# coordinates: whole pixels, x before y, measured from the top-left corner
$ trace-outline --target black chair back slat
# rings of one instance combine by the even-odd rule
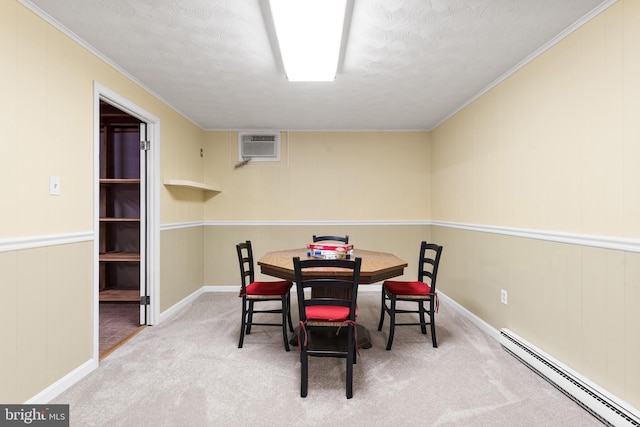
[[[239,264],[241,281],[241,288],[239,296],[242,297],[242,321],[238,348],[242,348],[244,340],[245,334],[250,334],[253,325],[268,326],[277,326],[282,328],[283,340],[286,352],[290,350],[288,339],[287,327],[293,332],[290,309],[290,289],[293,283],[284,281],[276,282],[261,282],[260,286],[278,286],[266,295],[257,295],[251,288],[249,293],[246,288],[255,283],[254,261],[251,241],[247,241],[236,245],[237,256]],[[278,314],[282,317],[280,322],[267,322],[262,320],[258,320],[256,314]],[[254,305],[267,301],[278,301],[282,302],[280,308],[258,309]]]
[[[352,383],[353,369],[356,359],[356,303],[361,264],[362,259],[358,257],[354,260],[334,259],[310,259],[302,260],[297,256],[293,260],[297,292],[300,323],[298,344],[300,348],[301,358],[301,396],[306,398],[308,386],[308,356],[346,358],[346,398],[351,398],[353,394],[353,387]],[[337,319],[307,319],[307,310],[311,308],[333,306],[348,308],[348,317]],[[336,268],[345,269],[345,274],[328,278],[318,277],[319,271],[310,269],[330,269],[334,275]],[[343,332],[340,337],[336,336],[337,332],[326,333],[327,329],[336,329]],[[326,344],[326,336],[333,337],[329,349]]]
[[[435,323],[435,315],[438,309],[438,296],[436,290],[436,280],[443,247],[435,244],[422,241],[420,249],[417,281],[426,284],[417,286],[418,289],[412,289],[416,284],[402,281],[385,281],[382,288],[380,320],[378,326],[378,331],[382,330],[386,313],[390,318],[390,326],[386,349],[391,350],[396,326],[420,325],[422,334],[427,334],[426,325],[430,326],[433,348],[437,347]],[[418,321],[409,321],[399,322],[395,319],[397,314],[405,315],[410,314],[418,314]],[[404,301],[408,303],[414,303],[418,305],[417,309],[401,308],[396,306],[396,301]],[[403,292],[396,293],[392,289],[399,289]],[[405,287],[397,285],[410,285]],[[428,290],[425,285],[429,286]]]
[[[349,242],[349,235],[344,236],[330,236],[332,235],[319,236],[313,235],[312,238],[314,243],[324,241],[338,241],[348,245]]]

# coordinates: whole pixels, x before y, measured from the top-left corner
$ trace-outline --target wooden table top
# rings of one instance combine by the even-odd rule
[[[392,254],[381,252],[358,249],[354,249],[353,257],[362,257],[360,277],[360,284],[369,284],[378,282],[402,275],[408,264],[403,260]],[[293,258],[297,256],[302,260],[307,258],[307,249],[303,248],[286,250],[267,253],[256,262],[260,267],[263,274],[279,278],[285,280],[295,281],[295,274],[293,264]],[[340,269],[318,269],[318,277],[339,277],[341,272]]]

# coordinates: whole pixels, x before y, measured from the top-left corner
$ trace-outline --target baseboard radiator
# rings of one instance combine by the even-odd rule
[[[504,349],[546,380],[555,387],[573,400],[605,424],[612,426],[640,426],[640,416],[637,410],[629,405],[620,401],[605,391],[581,376],[507,329],[500,329],[500,343]]]

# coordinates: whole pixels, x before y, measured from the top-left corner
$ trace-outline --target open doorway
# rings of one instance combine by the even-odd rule
[[[140,288],[144,286],[141,268],[141,255],[144,251],[144,230],[141,210],[144,169],[141,152],[141,120],[104,101],[100,99],[100,111],[99,246],[99,352],[101,359],[139,331],[144,322],[140,314]]]
[[[157,253],[157,198],[148,190],[155,181],[152,171],[156,157],[149,154],[154,132],[154,126],[158,125],[158,120],[114,94],[96,84],[95,170],[96,184],[95,210],[96,250],[95,267],[94,356],[101,360],[146,326],[153,324],[156,292],[153,283]]]

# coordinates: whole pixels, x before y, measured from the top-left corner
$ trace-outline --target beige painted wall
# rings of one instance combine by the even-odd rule
[[[92,358],[93,346],[92,334],[93,330],[92,279],[92,242],[86,242],[41,248],[0,253],[0,340],[2,347],[0,354],[0,401],[10,403],[22,403]]]
[[[164,231],[161,236],[161,257],[162,263],[161,268],[162,286],[160,306],[160,312],[165,311],[191,294],[202,288],[204,281],[204,243],[203,239],[204,234],[202,226]]]
[[[640,1],[621,0],[432,132],[432,214],[433,220],[636,239],[640,237],[640,62]],[[632,253],[441,227],[432,228],[434,239],[445,245],[439,281],[440,289],[495,328],[507,327],[632,405],[640,408],[640,336],[637,331],[640,320],[636,304],[640,296],[640,255]],[[508,290],[509,305],[499,303],[500,289]]]
[[[428,218],[431,209],[430,180],[430,136],[428,132],[283,132],[281,161],[277,163],[250,163],[242,168],[234,169],[237,159],[237,132],[207,132],[207,161],[205,174],[208,182],[220,184],[224,191],[206,200],[205,217],[209,220],[274,220],[285,221],[297,220],[314,221],[423,220]]]
[[[588,248],[421,225],[383,225],[313,226],[313,222],[438,220],[639,238],[640,193],[636,191],[639,171],[640,62],[636,48],[640,43],[640,2],[622,0],[430,134],[425,132],[293,132],[282,134],[287,156],[276,165],[254,164],[235,170],[237,133],[203,131],[13,0],[0,2],[0,55],[8,60],[0,62],[0,121],[5,137],[0,145],[0,175],[13,185],[0,186],[0,239],[92,230],[93,80],[97,81],[161,119],[161,179],[185,179],[222,185],[221,194],[160,186],[161,224],[210,221],[213,225],[165,230],[161,238],[162,310],[168,309],[200,286],[238,284],[234,244],[247,238],[255,241],[257,258],[266,251],[303,244],[314,232],[349,232],[355,244],[394,252],[411,263],[406,277],[414,277],[418,241],[429,237],[445,245],[439,287],[495,327],[508,327],[640,408],[637,324],[633,306],[638,296],[638,254]],[[47,248],[0,253],[0,331],[2,342],[17,342],[0,353],[0,401],[20,403],[70,372],[90,356],[91,330],[91,242]],[[63,196],[51,197],[46,194],[49,174],[61,176]],[[242,225],[243,221],[301,221],[296,227]],[[28,336],[45,333],[49,352],[45,359]],[[497,289],[508,288],[510,305],[499,306]],[[541,285],[554,295],[541,301],[536,291]],[[604,307],[595,300],[605,281]],[[234,225],[215,225],[215,221],[240,221]],[[36,301],[26,301],[25,289]],[[34,310],[35,319],[23,317]]]
[[[162,102],[25,8],[14,0],[0,3],[0,56],[4,59],[0,68],[0,90],[3,94],[3,101],[0,105],[0,125],[3,130],[0,160],[1,173],[11,185],[0,185],[0,210],[3,220],[0,224],[0,237],[17,237],[91,230],[93,226],[92,208],[93,186],[92,178],[93,158],[93,84],[94,80],[159,118],[161,123],[162,162],[163,177],[201,181],[203,177],[203,162],[199,155],[205,133]],[[161,189],[161,222],[202,220],[202,193],[187,196],[191,203],[175,203],[176,198],[164,185]],[[54,197],[48,195],[48,180],[50,175],[61,176],[62,196]]]
[[[637,190],[640,174],[638,163],[640,156],[640,58],[637,47],[640,42],[640,4],[636,1],[620,1],[549,50],[504,82],[483,96],[433,132],[433,220],[497,225],[636,238],[640,237],[640,194]]]
[[[251,240],[256,263],[266,252],[286,249],[303,248],[312,241],[312,235],[350,235],[350,243],[359,248],[392,253],[410,264],[405,270],[404,279],[413,280],[417,277],[417,263],[419,247],[422,240],[431,240],[430,226],[426,225],[273,225],[249,225],[235,224],[224,226],[208,226],[205,230],[205,271],[204,275],[205,285],[212,286],[240,286],[240,277],[235,245],[246,240]],[[257,280],[273,280],[273,278],[259,274],[259,269],[256,265]]]
[[[173,119],[170,123],[161,123],[161,168],[162,180],[173,179],[193,181],[202,183],[205,179],[204,172],[205,158],[200,156],[200,149],[204,147],[205,132],[182,117],[177,115],[175,122]],[[188,188],[161,185],[161,223],[168,224],[203,220],[203,203],[205,195],[202,191]]]
[[[3,95],[0,105],[0,127],[3,131],[0,158],[0,170],[5,184],[0,187],[0,237],[14,237],[92,229],[92,204],[85,202],[92,200],[92,168],[92,130],[93,116],[91,79],[86,79],[92,58],[62,34],[42,22],[14,0],[0,3],[0,55],[3,59],[0,68],[0,91]],[[48,196],[48,180],[50,175],[61,176],[62,197]],[[76,82],[72,76],[81,76]]]
[[[0,4],[0,127],[4,133],[0,145],[0,211],[0,241],[77,233],[90,233],[93,229],[93,85],[95,81],[161,119],[161,169],[168,177],[201,181],[203,177],[203,162],[198,153],[204,139],[204,132],[125,76],[34,14],[15,0],[2,0]],[[3,344],[0,354],[0,401],[10,403],[25,402],[92,358],[93,328],[93,242],[0,252],[0,340]],[[169,258],[187,253],[193,257],[193,262],[178,265],[172,270],[162,270],[161,286],[169,286],[162,300],[162,307],[169,307],[192,292],[195,280],[201,287],[202,273],[187,283],[173,281],[174,277],[191,277],[194,264],[202,271],[202,236],[162,253]],[[174,193],[160,186],[161,222],[203,221],[202,193]],[[49,175],[60,176],[62,195],[48,196]]]
[[[405,277],[416,278],[415,261],[421,240],[429,238],[429,227],[425,225],[430,213],[430,136],[428,132],[283,132],[281,136],[281,161],[274,163],[251,163],[236,170],[238,139],[237,132],[207,132],[205,183],[221,185],[223,192],[206,197],[205,220],[212,222],[205,230],[205,285],[240,285],[235,244],[247,240],[253,241],[256,260],[268,251],[305,247],[313,234],[350,234],[350,243],[362,248],[391,252],[411,263]],[[215,225],[229,220],[233,225]]]
[[[636,407],[640,406],[640,342],[637,328],[640,323],[640,313],[637,309],[637,302],[640,298],[640,254],[627,252],[434,226],[432,230],[433,239],[444,246],[438,281],[440,290],[496,329],[508,328],[573,369]],[[500,303],[500,289],[508,291],[508,306]]]

